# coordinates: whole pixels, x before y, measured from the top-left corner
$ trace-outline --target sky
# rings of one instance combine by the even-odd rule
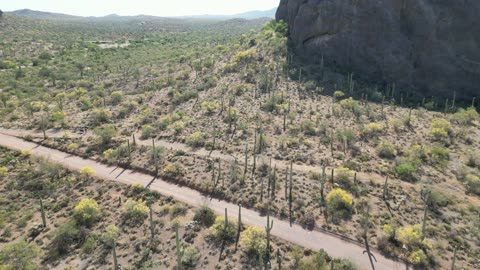
[[[161,16],[177,16],[200,15],[208,14],[211,15],[229,15],[254,10],[267,10],[278,6],[280,0],[0,0],[0,9],[4,11],[11,11],[21,9],[28,9],[51,12],[82,16],[103,16],[111,14],[126,15],[140,15],[138,14]]]

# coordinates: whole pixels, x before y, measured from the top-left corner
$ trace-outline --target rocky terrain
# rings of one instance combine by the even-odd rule
[[[286,21],[289,25],[291,48],[308,64],[320,64],[323,60],[326,64],[335,65],[369,81],[382,84],[395,84],[404,90],[413,90],[422,96],[439,96],[451,98],[455,95],[459,98],[470,98],[479,94],[478,86],[480,82],[480,24],[476,23],[476,18],[480,11],[480,2],[471,0],[454,1],[412,0],[366,0],[362,1],[306,0],[282,0],[276,15],[277,19]]]

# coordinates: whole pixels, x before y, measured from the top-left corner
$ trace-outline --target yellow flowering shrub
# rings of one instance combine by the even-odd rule
[[[246,253],[253,254],[258,254],[266,249],[266,234],[265,230],[262,229],[257,227],[250,226],[244,231],[242,233],[240,241],[240,244],[242,248]]]
[[[88,178],[95,176],[96,174],[95,170],[91,169],[93,168],[87,167],[85,167],[81,169],[80,172],[81,175]]]
[[[328,194],[326,198],[327,204],[327,210],[330,216],[334,218],[348,218],[351,216],[353,208],[353,200],[351,195],[343,189],[338,188],[333,190]]]
[[[244,64],[254,60],[257,55],[257,53],[256,49],[253,48],[248,50],[242,51],[238,53],[234,56],[233,61],[237,64]]]
[[[97,203],[94,199],[85,198],[80,201],[75,207],[73,213],[74,217],[80,225],[81,224],[88,226],[92,225],[93,223],[99,219],[101,215],[101,211]]]
[[[141,200],[137,201],[130,199],[128,199],[125,204],[125,212],[124,216],[126,223],[132,226],[134,226],[141,225],[148,216],[149,214],[149,208],[144,201]]]
[[[0,177],[1,177],[5,176],[8,172],[8,168],[4,166],[0,166]]]
[[[411,250],[422,245],[422,234],[421,227],[418,223],[417,225],[403,227],[398,230],[398,240],[410,250]]]
[[[410,262],[415,265],[425,265],[428,263],[428,259],[426,255],[423,250],[419,249],[412,252],[409,257]]]
[[[217,216],[213,225],[211,226],[210,231],[214,239],[219,242],[225,241],[226,242],[232,242],[235,238],[237,231],[237,227],[235,223],[230,220],[228,220],[228,224],[226,228],[225,227],[225,218],[222,216]]]
[[[429,133],[435,141],[441,141],[447,138],[451,135],[453,131],[451,125],[447,120],[443,119],[437,119],[432,122]]]

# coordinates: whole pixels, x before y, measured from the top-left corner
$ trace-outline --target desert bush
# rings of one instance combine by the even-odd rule
[[[313,230],[315,228],[316,224],[315,215],[314,217],[313,213],[308,213],[310,214],[304,214],[299,220],[299,224],[304,228],[309,230]]]
[[[128,199],[125,204],[124,222],[129,225],[132,226],[138,226],[142,224],[148,216],[149,214],[149,209],[145,202],[141,200],[137,201],[130,199]]]
[[[203,132],[198,131],[189,135],[186,140],[186,144],[192,147],[200,147],[204,146],[207,138],[207,134]]]
[[[453,131],[451,126],[449,122],[447,120],[443,119],[435,119],[437,120],[433,120],[430,128],[429,133],[433,140],[438,141],[443,141],[452,135]]]
[[[169,124],[169,129],[173,132],[175,136],[177,136],[181,134],[185,128],[185,123],[183,121],[179,120],[180,121],[176,121],[170,125]]]
[[[79,229],[77,225],[74,220],[70,220],[65,223],[58,228],[53,234],[53,238],[50,244],[50,256],[53,258],[66,254],[70,251],[71,247],[83,242],[86,236],[85,231]]]
[[[80,171],[80,175],[85,178],[91,178],[95,176],[96,174],[95,170],[91,169],[93,168],[87,167],[83,167]]]
[[[222,216],[217,216],[213,225],[211,226],[210,231],[212,236],[215,241],[220,242],[218,243],[223,242],[230,243],[234,241],[236,236],[237,231],[237,227],[235,223],[229,220],[227,227],[225,229],[225,218]]]
[[[347,110],[351,111],[354,115],[359,115],[361,110],[358,101],[357,101],[350,97],[350,98],[342,100],[339,103],[343,110]]]
[[[362,134],[366,137],[370,137],[375,136],[383,132],[383,128],[380,124],[376,123],[368,123],[363,129]]]
[[[85,198],[80,201],[75,207],[73,213],[73,215],[78,224],[81,225],[90,226],[95,222],[100,219],[101,215],[101,211],[97,203],[94,199]]]
[[[435,146],[431,148],[428,154],[431,162],[436,165],[445,166],[447,163],[449,159],[449,151],[446,149],[442,147],[438,146]]]
[[[144,140],[152,138],[154,136],[155,130],[151,125],[143,125],[142,128],[141,139]]]
[[[221,106],[217,103],[212,101],[203,101],[201,105],[204,111],[206,111],[207,114],[211,114]]]
[[[345,97],[345,93],[342,91],[336,90],[338,91],[335,91],[333,95],[335,99],[336,100],[340,100],[344,98]]]
[[[108,124],[109,125],[104,125],[100,127],[95,128],[93,132],[97,137],[99,141],[99,143],[103,145],[107,145],[111,143],[114,136],[116,136],[117,131],[116,130],[115,126]]]
[[[472,174],[468,174],[465,178],[465,184],[469,193],[474,193],[472,194],[480,195],[480,177],[477,176]]]
[[[180,104],[190,100],[190,99],[197,98],[198,96],[198,91],[194,89],[190,89],[192,90],[176,91],[173,95],[173,103],[178,104]]]
[[[317,133],[313,122],[309,120],[303,120],[301,124],[301,128],[303,131],[305,135],[311,136],[315,136]]]
[[[100,239],[103,243],[105,245],[110,248],[112,248],[119,235],[120,232],[118,227],[112,224],[111,224],[106,227],[105,232],[101,234]]]
[[[237,64],[247,64],[255,59],[257,55],[257,53],[256,49],[253,48],[248,50],[239,52],[234,56],[233,61]]]
[[[123,93],[120,91],[115,91],[111,93],[111,101],[113,105],[116,105],[122,102],[123,98]]]
[[[422,249],[418,249],[412,252],[411,253],[409,257],[410,262],[415,265],[427,265],[428,263],[428,259],[426,255]]]
[[[0,252],[0,269],[5,270],[32,270],[37,269],[34,259],[40,254],[38,247],[34,243],[30,243],[30,244],[23,240],[21,240],[16,242],[10,243],[4,246]]]
[[[184,167],[179,163],[177,162],[173,163],[167,163],[163,169],[163,176],[169,179],[173,179],[178,178],[184,175],[185,171]]]
[[[355,172],[347,168],[342,167],[338,167],[335,171],[335,182],[344,188],[350,188],[353,182],[352,177],[353,177]]]
[[[5,176],[8,172],[8,168],[4,166],[0,166],[0,177],[1,177]]]
[[[397,177],[410,182],[414,182],[415,180],[414,174],[417,172],[417,168],[416,164],[406,160],[400,160],[394,168],[394,171]]]
[[[186,269],[195,269],[196,266],[201,257],[201,255],[199,251],[195,246],[192,245],[185,248],[184,253],[181,260],[182,266]]]
[[[93,109],[91,115],[92,119],[92,123],[96,126],[100,125],[100,124],[109,122],[112,116],[111,112],[105,109]]]
[[[352,214],[353,208],[353,200],[351,195],[345,191],[341,189],[337,188],[329,192],[326,198],[327,202],[327,210],[330,216],[335,219],[340,218],[350,218]]]
[[[12,69],[16,68],[16,64],[11,61],[7,60],[3,61],[0,61],[0,70],[5,69]]]
[[[209,227],[213,225],[216,217],[214,212],[211,208],[206,205],[201,206],[195,210],[195,214],[194,215],[193,220],[197,222],[201,225],[207,227]]]
[[[453,115],[452,120],[457,123],[465,125],[470,124],[474,121],[479,119],[479,114],[474,107],[471,107],[466,110],[464,109],[459,109],[459,111]]]
[[[248,254],[255,256],[260,253],[266,250],[266,231],[257,227],[249,226],[243,231],[241,235],[240,244],[243,250]]]
[[[391,143],[387,141],[383,141],[377,146],[376,151],[377,155],[382,158],[392,159],[393,158],[396,156],[396,151],[395,146]]]
[[[170,212],[171,218],[175,218],[179,216],[183,216],[187,213],[188,209],[187,207],[182,204],[178,203],[176,203],[170,210]]]

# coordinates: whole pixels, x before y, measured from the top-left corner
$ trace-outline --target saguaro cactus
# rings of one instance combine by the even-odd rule
[[[118,270],[118,262],[116,252],[116,240],[114,240],[113,243],[112,253],[113,257],[114,268],[112,269],[117,270]]]
[[[41,212],[42,224],[45,229],[47,225],[45,211],[42,199],[40,197],[40,208]]]
[[[235,252],[237,251],[238,247],[238,245],[240,237],[242,225],[241,216],[241,204],[239,204],[239,209],[238,220],[238,224],[236,240],[235,247]]]
[[[246,143],[245,148],[245,152],[244,167],[244,180],[245,182],[246,173],[247,175],[248,159],[248,143]]]
[[[268,206],[267,215],[267,224],[265,228],[267,236],[266,254],[265,269],[270,269],[270,233],[273,227],[273,221],[274,220],[270,221],[270,210]]]
[[[280,253],[280,249],[277,249],[277,259],[278,269],[281,270],[282,268],[282,258]]]
[[[184,249],[180,247],[180,242],[178,228],[179,230],[179,226],[177,223],[176,228],[176,246],[177,264],[177,270],[181,270],[182,268],[182,258],[184,254]]]
[[[150,227],[151,239],[153,242],[154,238],[155,230],[155,225],[153,219],[153,210],[151,205],[149,205],[149,209],[150,223]]]
[[[292,177],[293,179],[293,161],[291,161],[290,168],[289,191],[289,216],[290,226],[292,226],[292,205],[293,197],[292,192],[293,182]]]
[[[454,251],[453,257],[452,260],[451,270],[455,270],[456,257],[457,251],[457,246],[455,246]]]

